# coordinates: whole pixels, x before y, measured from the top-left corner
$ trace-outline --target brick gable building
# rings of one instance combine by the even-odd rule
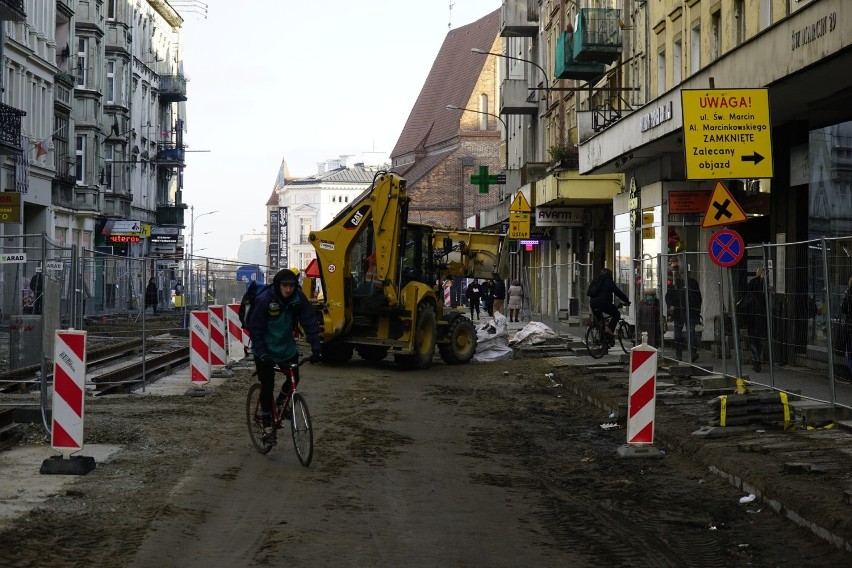
[[[502,43],[499,35],[500,9],[484,17],[448,33],[391,155],[393,170],[407,179],[411,198],[410,219],[416,222],[460,228],[468,226],[466,220],[498,202],[499,190],[493,185],[487,194],[480,194],[477,187],[470,184],[470,176],[477,173],[480,166],[487,166],[491,174],[502,171],[503,124],[498,115],[498,72],[494,57],[484,58],[470,52],[472,48],[500,51]],[[470,110],[450,110],[448,105]]]

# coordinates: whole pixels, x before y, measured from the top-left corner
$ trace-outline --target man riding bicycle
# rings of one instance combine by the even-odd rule
[[[302,291],[298,289],[298,278],[291,269],[283,269],[275,275],[272,285],[261,290],[257,295],[247,317],[247,326],[250,336],[258,380],[261,384],[261,413],[264,429],[264,443],[271,445],[277,441],[272,421],[272,404],[276,366],[283,368],[297,361],[299,355],[293,332],[300,325],[312,350],[311,363],[319,362],[321,358],[320,328],[317,317],[310,303]],[[285,383],[282,387],[282,393],[286,393],[289,386]]]
[[[613,294],[623,301],[624,305],[631,305],[627,296],[614,282],[612,271],[607,268],[603,268],[599,276],[593,280],[588,289],[587,294],[590,299],[590,306],[593,312],[599,311],[609,315],[610,317],[607,328],[607,332],[611,335],[614,335],[616,326],[620,319],[620,313],[613,303]]]

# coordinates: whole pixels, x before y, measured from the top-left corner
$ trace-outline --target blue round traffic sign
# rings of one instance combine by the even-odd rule
[[[742,237],[735,231],[727,229],[723,229],[718,231],[712,235],[708,245],[708,251],[710,256],[714,263],[722,267],[730,267],[736,265],[743,258],[745,246]]]

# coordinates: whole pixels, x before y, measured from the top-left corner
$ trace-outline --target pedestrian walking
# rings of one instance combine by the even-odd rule
[[[508,297],[509,322],[518,322],[519,320],[520,313],[523,307],[524,296],[524,292],[523,288],[518,280],[514,280],[507,291]]]
[[[493,300],[492,303],[492,309],[494,313],[498,312],[505,316],[506,315],[505,308],[506,289],[505,282],[501,279],[495,279],[492,283],[491,291]]]
[[[145,298],[145,311],[149,307],[153,307],[153,313],[157,315],[158,299],[158,289],[154,278],[153,276],[149,278],[148,283],[146,287]]]
[[[38,265],[29,285],[33,295],[33,314],[42,314],[43,292],[43,281],[42,268]]]
[[[752,366],[755,372],[760,372],[764,354],[764,343],[767,337],[766,304],[764,298],[764,268],[757,268],[756,274],[747,284],[745,295],[737,305],[742,313],[748,336],[749,347],[752,357]]]
[[[476,312],[476,320],[480,319],[481,286],[477,278],[474,278],[472,282],[468,286],[466,290],[466,298],[469,304],[471,319],[473,321],[474,311]]]
[[[481,287],[480,294],[484,308],[489,317],[493,317],[493,313],[492,308],[493,304],[492,291],[491,281],[487,280],[484,280]]]
[[[683,349],[688,346],[686,333],[688,333],[688,340],[691,344],[691,361],[695,362],[699,357],[698,352],[699,343],[696,331],[696,327],[700,322],[702,298],[697,280],[691,277],[684,279],[684,275],[679,269],[672,273],[673,279],[672,284],[667,291],[665,296],[668,312],[672,320],[674,329],[674,340],[677,359],[683,360]]]

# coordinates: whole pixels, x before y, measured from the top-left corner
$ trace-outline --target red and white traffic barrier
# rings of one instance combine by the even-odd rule
[[[652,444],[654,436],[656,381],[657,367],[657,349],[647,344],[647,334],[643,334],[643,342],[631,350],[630,359],[629,393],[628,406],[627,439],[628,444]]]
[[[228,304],[226,307],[226,315],[229,359],[234,360],[242,359],[245,355],[243,340],[243,330],[239,318],[239,313],[240,303]]]
[[[445,307],[451,307],[451,292],[452,282],[446,279],[443,286],[443,298]]]
[[[225,338],[226,334],[225,313],[225,308],[221,305],[212,305],[207,308],[210,315],[209,329],[211,338],[210,343],[211,356],[210,361],[212,366],[222,366],[226,365],[228,360],[227,356]]]
[[[68,459],[71,454],[82,449],[83,443],[85,378],[86,378],[86,331],[56,331],[54,347],[54,375],[52,411],[51,447],[63,454],[64,459]]]
[[[194,383],[208,383],[211,377],[210,340],[210,330],[209,328],[210,316],[208,311],[194,311],[190,313],[189,327],[190,333],[190,353],[191,381]]]

